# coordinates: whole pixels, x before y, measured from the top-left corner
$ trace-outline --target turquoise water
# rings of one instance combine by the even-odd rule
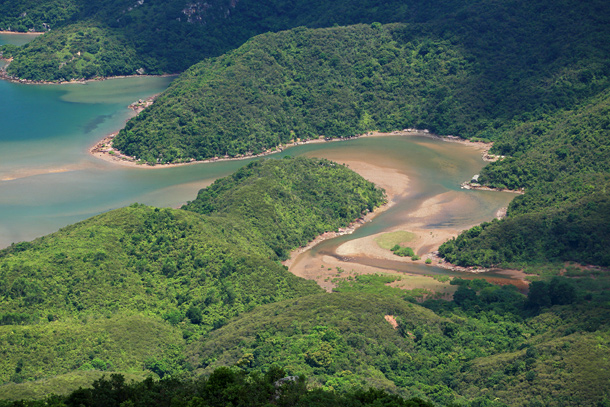
[[[9,44],[20,46],[25,44],[31,41],[40,34],[0,34],[0,45]]]
[[[0,81],[0,247],[53,232],[62,227],[103,212],[137,202],[155,206],[177,207],[194,198],[199,190],[218,178],[231,173],[251,160],[233,161],[155,169],[126,167],[102,161],[88,154],[88,149],[106,135],[119,130],[133,114],[127,107],[132,102],[161,92],[171,83],[171,78],[138,77],[67,85],[26,85]],[[462,145],[443,142],[429,138],[397,137],[363,138],[351,141],[303,145],[291,148],[272,157],[279,158],[285,155],[321,156],[338,161],[360,160],[401,172],[410,178],[410,193],[398,200],[396,205],[350,235],[325,242],[312,250],[312,255],[332,249],[345,240],[376,233],[392,226],[406,217],[425,200],[443,194],[458,198],[460,205],[443,210],[428,221],[431,227],[463,228],[493,218],[497,209],[507,205],[514,194],[460,190],[459,185],[481,169],[484,165],[479,152]],[[6,36],[0,35],[0,41],[7,41]],[[421,268],[430,274],[431,268]],[[392,268],[404,266],[387,265]]]

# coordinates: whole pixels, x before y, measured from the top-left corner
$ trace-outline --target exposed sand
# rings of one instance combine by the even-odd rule
[[[440,260],[426,254],[435,250],[446,240],[458,234],[460,230],[448,229],[428,229],[423,227],[426,219],[442,210],[442,206],[451,202],[443,194],[424,201],[417,210],[410,214],[408,219],[381,233],[349,241],[338,247],[335,252],[337,257],[325,255],[314,258],[302,254],[321,241],[337,236],[330,234],[314,241],[306,247],[291,253],[291,259],[284,263],[294,275],[314,280],[322,287],[330,291],[334,286],[330,280],[337,274],[337,268],[348,270],[356,274],[388,273],[386,269],[364,265],[350,261],[350,257],[360,257],[364,256],[375,259],[412,262],[411,258],[395,256],[390,250],[383,249],[374,241],[380,234],[396,231],[408,231],[415,234],[415,238],[409,241],[407,245],[423,258],[417,262],[424,263],[426,258],[433,258],[433,264],[438,264]],[[409,180],[407,176],[394,169],[390,169],[359,161],[345,161],[347,166],[368,180],[385,189],[389,203],[386,207],[391,206],[396,199],[410,192]],[[371,218],[378,214],[379,210],[370,215]],[[421,219],[413,222],[413,218]]]
[[[23,32],[5,31],[0,31],[0,34],[22,35],[41,35],[45,33],[46,32]]]
[[[454,269],[454,266],[446,263],[435,254],[439,246],[447,240],[459,234],[462,229],[426,227],[434,217],[445,211],[455,211],[460,207],[468,204],[467,198],[454,191],[450,191],[429,198],[407,214],[393,226],[380,233],[349,241],[337,247],[332,255],[320,255],[315,257],[305,253],[321,241],[337,236],[329,233],[306,247],[291,253],[291,259],[284,263],[292,273],[298,276],[316,281],[320,286],[329,291],[334,287],[332,280],[338,276],[337,271],[342,270],[354,274],[388,274],[387,268],[361,264],[356,258],[365,258],[384,261],[425,264],[426,259],[431,259],[431,265]],[[378,186],[386,190],[390,206],[398,198],[412,192],[408,177],[395,169],[374,165],[363,161],[349,160],[343,162],[350,168]],[[380,235],[396,231],[405,231],[413,233],[416,237],[403,244],[414,250],[422,259],[414,261],[408,257],[398,257],[389,250],[381,248],[375,240]],[[489,148],[489,144],[464,142],[485,154]],[[401,287],[409,289],[415,288],[404,282]],[[422,275],[411,275],[414,280],[421,279]],[[464,271],[476,272],[474,270],[455,268]],[[502,211],[498,211],[497,217],[503,216]],[[408,273],[401,273],[402,276],[409,277]],[[372,136],[388,135],[376,133]],[[375,216],[379,211],[370,216]]]
[[[263,157],[280,152],[291,147],[305,144],[309,144],[347,141],[363,137],[409,136],[421,136],[439,139],[441,140],[465,144],[482,151],[484,156],[493,144],[489,143],[472,142],[451,136],[445,137],[434,135],[425,130],[410,129],[409,131],[394,131],[390,133],[372,132],[356,136],[346,139],[326,139],[322,136],[308,140],[297,140],[286,144],[271,148],[260,154],[247,154],[234,157],[224,156],[199,161],[192,159],[186,162],[176,163],[160,163],[153,165],[141,162],[133,157],[125,155],[112,147],[112,140],[119,133],[114,133],[107,136],[90,148],[90,153],[94,156],[111,163],[140,168],[154,169],[159,168],[167,168],[186,165],[234,160],[242,160]],[[350,161],[352,165],[366,165],[366,163],[361,161]],[[138,114],[151,104],[147,105],[134,110]],[[377,179],[381,181],[382,177],[375,177]]]
[[[61,173],[80,170],[89,166],[90,165],[82,161],[81,163],[75,163],[62,166],[51,167],[29,168],[19,169],[8,172],[9,173],[0,174],[0,181],[8,181],[40,175],[48,174]]]

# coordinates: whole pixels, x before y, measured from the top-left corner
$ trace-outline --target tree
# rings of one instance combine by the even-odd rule
[[[551,305],[551,299],[549,293],[548,286],[545,282],[539,281],[535,281],[530,284],[528,296],[527,305],[530,308],[537,309],[543,307],[547,307]]]

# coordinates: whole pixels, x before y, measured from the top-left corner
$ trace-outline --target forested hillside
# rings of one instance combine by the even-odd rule
[[[443,246],[440,252],[450,261],[463,266],[515,266],[569,260],[608,266],[610,247],[608,208],[608,88],[610,56],[607,6],[593,1],[570,5],[569,13],[547,8],[539,1],[511,9],[498,5],[485,9],[477,3],[440,19],[424,23],[383,25],[375,24],[310,30],[301,28],[255,37],[237,50],[197,64],[176,80],[151,108],[129,122],[115,139],[114,147],[151,164],[261,152],[294,139],[349,137],[372,130],[386,131],[408,127],[427,128],[436,133],[495,141],[493,152],[509,157],[483,169],[479,182],[494,187],[527,190],[526,195],[515,200],[508,210],[509,219],[478,227]]]
[[[510,157],[486,166],[481,173],[480,182],[499,188],[526,188],[526,194],[516,198],[510,203],[507,219],[482,225],[441,246],[441,252],[449,261],[466,266],[478,264],[488,267],[492,265],[519,266],[525,264],[543,264],[550,261],[575,261],[606,266],[610,265],[610,103],[608,91],[604,92],[575,109],[560,112],[520,126],[509,132],[494,146],[494,150]]]
[[[2,0],[0,3],[0,30],[3,31],[28,32],[28,31],[41,32],[56,28],[76,16],[81,9],[80,2],[73,0],[46,0],[42,1],[30,0]]]
[[[200,191],[196,199],[182,208],[202,214],[212,214],[229,219],[244,230],[254,233],[256,242],[270,247],[280,259],[286,259],[290,250],[305,245],[319,235],[327,231],[340,229],[385,202],[383,191],[358,176],[346,167],[327,160],[305,159],[300,157],[293,159],[259,161],[242,168],[230,177],[226,177],[216,181],[209,187]]]
[[[461,51],[442,39],[425,39],[415,30],[403,25],[379,26],[363,25],[337,28],[311,30],[299,29],[256,37],[235,51],[218,58],[203,61],[180,76],[154,104],[126,126],[114,140],[113,147],[149,163],[181,161],[261,152],[292,140],[316,138],[320,135],[331,138],[349,137],[376,129],[388,131],[406,126],[435,127],[451,122],[450,117],[463,110],[452,101],[443,114],[436,113],[438,100],[432,96],[426,102],[426,95],[455,95],[467,80],[472,67]]]
[[[606,39],[610,34],[608,21],[591,15],[603,7],[600,2],[573,3],[569,16],[558,9],[545,9],[543,0],[509,8],[496,4],[488,9],[472,4],[455,14],[445,13],[443,19],[408,25],[367,25],[311,30],[298,29],[255,37],[236,51],[199,63],[180,77],[149,111],[131,121],[115,140],[116,148],[150,163],[171,162],[263,151],[295,138],[307,139],[323,135],[327,137],[348,137],[374,129],[387,131],[409,127],[427,128],[436,133],[499,140],[520,124],[545,117],[561,109],[572,108],[608,86],[609,47]],[[543,9],[541,20],[531,18]]]
[[[255,405],[288,405],[489,406],[609,406],[610,286],[607,269],[590,265],[610,266],[610,3],[602,0],[414,1],[358,1],[212,0],[205,2],[146,0],[0,0],[0,29],[50,31],[23,47],[2,46],[2,57],[13,57],[8,74],[39,81],[185,71],[154,104],[129,122],[114,140],[114,147],[151,164],[258,153],[299,138],[344,138],[374,130],[425,128],[439,134],[494,141],[493,152],[506,156],[482,169],[479,181],[487,186],[525,190],[509,205],[507,218],[479,225],[442,245],[439,252],[450,262],[468,266],[511,266],[532,272],[528,294],[482,281],[435,276],[439,283],[457,286],[452,300],[436,300],[431,292],[404,291],[391,285],[405,275],[354,275],[337,268],[333,294],[289,273],[278,261],[322,232],[343,227],[385,202],[384,193],[344,166],[326,160],[295,158],[254,162],[203,190],[181,209],[160,209],[137,204],[104,213],[30,242],[22,242],[0,251],[0,399],[42,399],[28,403],[7,401],[6,406]],[[279,395],[275,382],[285,375],[301,376]]]
[[[453,301],[429,300],[420,305],[413,304],[415,295],[387,285],[400,276],[339,276],[335,282],[338,293],[324,293],[313,283],[295,277],[274,260],[321,231],[342,226],[381,203],[384,194],[345,167],[320,159],[289,158],[254,162],[205,189],[183,210],[151,208],[137,204],[94,217],[31,242],[18,243],[0,252],[0,354],[1,399],[44,398],[50,393],[66,393],[95,382],[92,390],[78,390],[66,396],[42,401],[72,405],[117,405],[133,396],[134,406],[148,399],[170,404],[164,395],[183,394],[186,400],[213,397],[219,403],[242,400],[236,390],[249,374],[250,391],[265,397],[268,382],[282,367],[287,375],[299,375],[321,389],[310,394],[301,383],[298,397],[366,405],[379,397],[389,403],[401,403],[398,398],[373,390],[366,397],[354,389],[374,387],[407,397],[421,397],[440,405],[571,405],[596,406],[608,399],[605,352],[610,343],[608,332],[608,278],[598,270],[570,268],[565,276],[532,283],[527,298],[511,286],[498,287],[481,280],[452,280],[458,287]],[[141,380],[147,373],[164,380],[127,384],[125,378]],[[267,372],[265,380],[256,372]]]
[[[207,209],[204,216],[185,210],[151,208],[136,204],[97,216],[31,242],[18,243],[0,252],[0,352],[4,355],[0,364],[0,380],[18,382],[92,369],[128,372],[149,370],[161,375],[187,370],[181,355],[186,340],[197,337],[223,325],[232,317],[263,304],[320,292],[316,284],[296,277],[274,260],[323,232],[345,226],[382,202],[383,193],[345,167],[327,161],[287,158],[254,163],[225,180],[219,180],[195,201]],[[254,196],[265,197],[267,184],[274,185],[290,180],[289,187],[276,201],[268,199],[266,210],[260,213]],[[227,204],[241,209],[231,215],[210,197],[223,194],[231,197]],[[330,197],[338,197],[339,207],[333,208],[312,193],[318,186]],[[299,208],[287,212],[288,202]],[[281,232],[287,233],[284,239],[277,238]],[[275,220],[271,213],[285,218]],[[273,228],[265,227],[266,222],[272,222]]]
[[[323,399],[352,396],[355,389],[378,388],[409,398],[418,397],[432,401],[435,405],[486,406],[600,406],[609,400],[606,352],[610,344],[608,308],[608,278],[598,273],[570,268],[569,275],[578,279],[556,277],[547,282],[534,282],[527,298],[511,286],[499,287],[481,280],[454,279],[451,283],[458,286],[453,301],[429,300],[420,305],[404,300],[408,293],[385,284],[399,277],[365,276],[339,279],[337,290],[344,292],[310,295],[261,306],[235,317],[206,336],[192,336],[183,347],[163,359],[148,360],[146,367],[165,379],[157,383],[148,378],[144,383],[128,385],[119,375],[98,381],[91,390],[81,390],[68,397],[67,405],[108,405],[109,400],[134,398],[135,406],[146,395],[154,400],[167,400],[162,395],[179,394],[186,400],[196,395],[201,398],[214,397],[209,403],[222,403],[230,400],[237,405],[247,405],[238,389],[249,374],[249,397],[267,394],[259,371],[276,380],[286,375],[299,375]],[[48,384],[44,382],[0,385],[0,395],[14,399],[19,393],[31,397],[33,391]],[[150,337],[142,336],[144,342],[168,335],[153,325]],[[146,333],[146,327],[133,318],[125,321],[141,334]],[[95,358],[90,368],[99,369],[76,374],[92,373],[107,369]],[[92,330],[101,338],[96,324],[91,321],[77,325]],[[112,327],[113,320],[101,318],[102,322]],[[26,368],[26,358],[16,368]],[[189,375],[175,375],[181,369]],[[304,391],[305,382],[300,382],[300,391]],[[180,323],[175,330],[186,329]],[[216,393],[211,386],[221,386]],[[113,328],[127,330],[126,325]]]
[[[452,302],[433,300],[422,303],[429,309],[404,301],[405,292],[385,286],[392,278],[361,276],[355,281],[348,279],[338,285],[341,293],[311,296],[261,307],[215,331],[204,341],[194,341],[187,349],[188,360],[196,368],[195,372],[209,373],[219,366],[236,365],[247,371],[265,370],[279,361],[288,370],[304,374],[323,388],[343,392],[355,387],[371,385],[384,388],[408,397],[426,397],[441,405],[458,405],[523,406],[534,402],[544,406],[593,405],[608,394],[603,383],[609,379],[603,364],[594,361],[604,353],[596,344],[608,344],[608,320],[604,288],[595,288],[594,302],[582,304],[583,292],[567,279],[556,278],[549,284],[539,282],[527,299],[510,286],[498,287],[481,280],[452,280],[459,287]],[[563,388],[554,388],[555,383],[569,376],[573,382]],[[542,293],[550,289],[552,302],[541,303]],[[553,361],[562,360],[553,372]],[[511,392],[511,387],[521,387],[519,392]],[[582,376],[572,375],[573,371],[582,371]],[[372,293],[371,286],[377,286],[376,293]],[[563,324],[556,324],[560,317]]]
[[[123,375],[114,374],[95,380],[92,388],[76,390],[65,396],[53,396],[37,401],[0,401],[0,407],[41,407],[50,405],[72,407],[119,407],[127,405],[137,407],[170,407],[180,405],[187,405],[193,407],[266,407],[272,405],[276,406],[291,407],[296,405],[326,407],[435,407],[432,403],[418,398],[405,399],[382,390],[374,389],[358,389],[339,394],[332,391],[307,388],[305,377],[286,377],[286,371],[276,367],[263,374],[256,372],[248,374],[241,370],[223,367],[216,370],[208,377],[201,377],[196,379],[174,378],[163,380],[154,380],[150,377],[140,382],[128,382]]]
[[[212,0],[205,2],[192,2],[184,0],[71,0],[67,2],[52,0],[35,1],[25,0],[3,0],[0,4],[0,29],[52,31],[18,50],[7,47],[5,56],[14,56],[15,60],[8,69],[10,74],[20,78],[49,81],[136,74],[136,70],[153,74],[181,72],[206,57],[216,56],[239,46],[253,36],[270,31],[277,31],[300,26],[320,27],[378,21],[395,22],[404,19],[428,19],[434,15],[436,6],[420,0],[408,4],[395,0],[385,3],[382,8],[373,0],[324,2],[273,0],[258,1],[250,0]],[[115,50],[102,49],[99,53],[90,53],[72,33],[81,31],[84,36],[94,36],[100,31],[121,46]],[[458,2],[448,2],[443,8],[446,12],[459,6]],[[123,64],[125,54],[136,53],[130,64]],[[108,64],[112,69],[102,68]]]

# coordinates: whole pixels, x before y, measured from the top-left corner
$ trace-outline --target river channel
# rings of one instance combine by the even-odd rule
[[[66,85],[27,85],[0,81],[0,248],[15,242],[30,240],[100,213],[136,202],[161,207],[177,207],[194,198],[198,190],[210,184],[217,178],[230,174],[251,160],[229,161],[156,169],[124,167],[98,159],[88,154],[89,148],[106,135],[119,130],[133,114],[127,107],[132,102],[161,92],[171,83],[171,78],[137,77]],[[389,136],[385,137],[365,137],[350,141],[307,144],[290,148],[272,157],[305,155],[323,157],[350,165],[360,165],[394,174],[406,188],[394,198],[393,206],[351,234],[325,241],[302,255],[299,260],[302,264],[318,256],[332,256],[360,264],[370,263],[377,268],[397,270],[419,274],[457,274],[441,268],[390,260],[380,260],[365,256],[341,256],[336,250],[344,243],[412,223],[427,231],[459,230],[493,219],[499,208],[506,207],[514,195],[507,193],[461,190],[460,183],[469,179],[485,165],[478,150],[461,144],[444,142],[433,138],[409,136]],[[20,36],[0,35],[0,43],[23,42]],[[491,275],[487,278],[510,279],[507,275]],[[422,206],[434,208],[421,216]],[[400,190],[402,185],[393,185]]]

